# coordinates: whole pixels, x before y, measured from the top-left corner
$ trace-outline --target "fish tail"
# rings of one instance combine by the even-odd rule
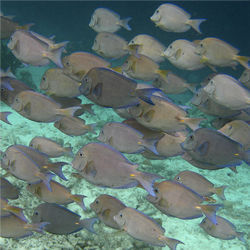
[[[88,230],[90,232],[96,234],[95,230],[94,229],[94,224],[98,221],[100,220],[97,218],[88,218],[86,219],[80,220],[80,222],[84,228]]]
[[[15,206],[12,206],[8,205],[5,210],[6,210],[14,214],[22,220],[26,222],[28,221],[24,215],[23,213],[23,209]]]
[[[133,18],[130,17],[120,20],[120,25],[129,31],[131,31],[131,28],[128,23],[128,22]]]
[[[236,232],[236,237],[244,243],[246,243],[246,240],[244,238],[245,233],[243,232]]]
[[[121,66],[115,66],[117,67],[112,67],[110,68],[114,71],[122,74],[123,71]]]
[[[43,173],[39,172],[37,175],[44,183],[50,192],[52,191],[50,184],[50,182],[55,175],[52,173]]]
[[[249,65],[250,57],[245,56],[241,56],[237,55],[235,56],[235,60],[241,64],[241,65],[247,69],[250,69],[250,63]]]
[[[65,48],[66,44],[67,45],[69,41],[65,41],[60,43],[54,44],[54,43],[49,45],[49,50],[54,51],[52,50],[56,50],[60,48]]]
[[[162,70],[158,69],[156,72],[157,72],[164,80],[169,72],[169,70]]]
[[[225,188],[229,187],[227,186],[223,186],[215,188],[214,188],[213,192],[214,190],[214,192],[220,199],[225,200],[226,200],[225,195],[224,197],[224,192]]]
[[[171,250],[175,250],[177,245],[180,244],[184,244],[184,243],[180,241],[173,238],[168,238],[170,237],[163,236],[162,238]],[[161,237],[158,238],[161,240]]]
[[[184,123],[185,124],[191,129],[194,131],[195,130],[199,128],[199,125],[201,121],[206,120],[203,118],[193,118],[185,117],[181,117],[176,119],[180,120],[178,121]]]
[[[93,106],[93,104],[82,104],[80,105],[82,109],[90,114],[95,115],[95,114],[92,108]]]
[[[97,125],[96,123],[92,123],[94,124],[89,124],[87,125],[88,131],[94,134],[96,134],[95,129]]]
[[[200,34],[202,33],[200,29],[200,27],[199,27],[202,22],[206,21],[206,19],[191,19],[189,20],[188,20],[187,24],[188,24],[195,30]]]
[[[159,92],[163,92],[160,89],[156,88],[148,88],[146,89],[138,89],[136,90],[136,94],[139,98],[148,103],[152,105],[156,105],[152,102],[151,97],[154,94],[152,93]]]
[[[200,205],[196,207],[202,210],[201,211],[205,214],[205,215],[212,223],[216,225],[217,224],[216,217],[216,212],[219,208],[223,206],[224,205],[218,204],[211,204],[207,205]]]
[[[145,139],[142,145],[146,148],[152,152],[157,155],[159,155],[159,154],[156,148],[156,145],[159,140],[157,139],[147,139],[146,141]]]
[[[61,55],[64,49],[64,47],[59,47],[59,48],[51,50],[48,50],[50,51],[44,53],[43,56],[48,58],[60,68],[63,68],[63,65],[61,59]]]
[[[43,230],[46,225],[51,224],[48,222],[40,222],[42,223],[37,223],[27,224],[25,225],[25,229],[31,231],[35,231],[42,234],[45,232]]]
[[[72,147],[68,147],[64,148],[64,150],[66,154],[67,155],[71,157],[75,156],[74,155],[72,149]]]
[[[17,29],[18,30],[28,30],[35,24],[33,23],[28,23],[30,24],[26,24],[22,26],[18,26]]]
[[[83,200],[86,196],[84,195],[71,195],[70,198],[80,206],[83,210],[87,210]]]
[[[250,165],[250,150],[248,150],[242,153],[242,160],[249,165]]]
[[[130,174],[130,177],[136,179],[150,195],[154,197],[156,196],[154,192],[154,183],[156,179],[164,178],[158,175],[149,173],[135,171],[137,172],[133,172],[135,173]]]
[[[82,108],[79,106],[73,106],[75,107],[71,107],[63,109],[57,109],[56,112],[58,115],[66,116],[70,117],[74,116],[75,112],[80,109]]]
[[[12,112],[3,112],[0,114],[4,115],[1,117],[1,120],[8,124],[13,125],[9,122],[8,117],[11,113]]]
[[[52,163],[48,164],[48,169],[62,179],[67,181],[67,179],[64,175],[62,171],[62,168],[63,166],[69,164],[65,162],[54,162],[56,163]],[[73,153],[71,150],[71,154],[73,155]]]

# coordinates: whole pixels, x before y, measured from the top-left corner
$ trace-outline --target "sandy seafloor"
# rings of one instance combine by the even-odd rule
[[[141,170],[159,174],[169,180],[181,171],[190,169],[205,176],[217,186],[228,185],[225,191],[226,201],[222,202],[218,197],[218,203],[223,203],[225,207],[218,210],[217,214],[230,220],[236,227],[238,232],[245,232],[245,244],[237,239],[229,240],[220,240],[207,235],[198,225],[202,219],[184,220],[164,215],[144,199],[147,194],[144,190],[135,188],[125,189],[108,189],[97,187],[85,181],[75,178],[71,174],[73,170],[70,164],[63,167],[63,172],[69,181],[62,181],[56,176],[55,180],[70,188],[73,194],[83,194],[87,196],[84,201],[88,209],[85,213],[79,206],[73,203],[66,206],[86,219],[96,215],[90,209],[89,205],[99,194],[109,194],[115,196],[128,206],[136,208],[160,222],[166,230],[165,235],[180,240],[186,244],[177,246],[177,250],[240,250],[249,249],[250,233],[250,168],[245,163],[238,167],[237,175],[227,168],[215,171],[201,170],[184,161],[180,156],[164,160],[148,160],[139,155],[125,155],[133,162],[139,164]],[[135,240],[123,232],[118,232],[105,226],[100,222],[94,226],[97,233],[96,235],[83,230],[70,235],[55,235],[48,233],[42,235],[37,233],[30,237],[21,239],[8,239],[0,238],[0,248],[6,250],[21,249],[101,249],[105,250],[160,249],[159,247],[153,247],[140,241]],[[74,154],[83,146],[89,142],[97,140],[95,138],[100,129],[106,122],[123,120],[111,109],[102,108],[95,105],[93,109],[96,115],[84,114],[80,117],[85,119],[87,124],[97,123],[96,135],[91,133],[81,136],[73,137],[65,135],[54,127],[52,123],[37,123],[26,119],[1,102],[1,111],[11,111],[12,113],[9,117],[10,125],[1,122],[0,129],[0,149],[4,151],[9,146],[17,143],[27,145],[34,136],[45,136],[62,143],[66,146],[72,146]],[[8,180],[18,186],[21,190],[20,198],[9,203],[25,209],[25,215],[30,219],[34,208],[42,202],[31,195],[26,189],[26,183],[13,177],[7,177]],[[50,67],[55,67],[51,65],[44,67],[20,66],[15,70],[15,74],[18,79],[24,80],[24,75],[29,76],[29,80],[38,87],[43,73]],[[190,113],[196,117],[207,117],[198,110],[194,109]],[[63,157],[52,160],[71,162],[73,158],[67,157]],[[180,96],[181,101],[190,99],[190,93]],[[85,97],[81,97],[84,103],[91,103]],[[170,249],[166,245],[163,249]],[[243,34],[241,39],[246,38]],[[5,173],[2,169],[1,174]],[[188,105],[189,101],[184,103]]]

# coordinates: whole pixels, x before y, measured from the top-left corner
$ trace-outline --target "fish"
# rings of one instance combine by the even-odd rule
[[[55,181],[51,181],[50,184],[51,188],[50,192],[45,185],[41,182],[36,184],[31,184],[30,182],[27,186],[27,190],[30,192],[39,199],[45,202],[50,203],[55,203],[63,205],[69,204],[73,202],[75,202],[84,210],[86,210],[86,207],[83,201],[83,199],[87,196],[83,195],[75,195],[71,194],[70,190],[61,184]]]
[[[191,15],[179,6],[173,4],[167,3],[168,4],[163,4],[159,6],[152,16],[150,18],[155,24],[156,26],[165,31],[170,32],[175,32],[179,33],[188,31],[191,27],[192,28],[200,34],[201,34],[200,25],[203,22],[207,20],[205,19],[191,19]]]
[[[199,194],[204,197],[213,196],[211,195],[216,194],[220,199],[225,200],[225,198],[224,191],[227,186],[226,185],[218,187],[215,187],[213,183],[208,180],[203,176],[195,172],[186,170],[187,171],[182,171],[175,176],[174,179],[177,182],[181,183],[190,188]]]
[[[26,222],[27,222],[27,220],[23,213],[23,211],[24,209],[14,206],[12,206],[8,204],[8,200],[6,200],[1,197],[0,202],[1,213],[1,217],[3,216],[7,216],[11,214],[13,214],[18,217],[22,220]]]
[[[110,195],[104,194],[100,194],[90,205],[91,209],[95,212],[99,219],[107,226],[116,229],[120,229],[120,226],[115,222],[114,217],[118,212],[126,207],[121,201],[114,197]]]
[[[250,108],[250,91],[246,88],[242,86],[238,80],[233,77],[229,75],[223,74],[217,74],[216,76],[212,78],[208,84],[204,87],[204,92],[208,93],[209,97],[219,104],[220,104],[233,110],[237,110],[246,109]],[[233,95],[231,94],[234,93]]]
[[[67,179],[63,174],[62,169],[63,166],[69,164],[66,162],[51,162],[48,155],[41,152],[31,147],[28,147],[20,144],[16,144],[15,147],[16,147],[31,158],[40,168],[43,171],[41,172],[46,172],[50,171],[54,173],[59,177],[64,180],[68,180]]]
[[[10,183],[8,180],[2,177],[0,177],[0,197],[3,199],[17,199],[19,196],[20,192],[18,188]]]
[[[142,125],[151,129],[155,129],[159,131],[162,131],[167,133],[181,131],[185,130],[187,126],[193,130],[198,128],[201,121],[205,119],[201,118],[191,118],[187,117],[187,112],[183,109],[175,104],[171,100],[164,98],[158,96],[152,95],[151,99],[154,105],[151,105],[143,101],[140,101],[140,105],[134,107],[130,107],[129,112],[133,117],[135,119]]]
[[[0,68],[0,78],[5,77],[7,77],[16,78],[16,77],[11,71],[10,67],[8,67],[7,70],[2,70],[4,69]]]
[[[245,69],[244,72],[243,72],[238,80],[246,87],[249,89],[250,89],[250,69]]]
[[[124,72],[130,77],[139,80],[147,81],[151,81],[155,79],[156,77],[161,76],[165,78],[167,71],[162,69],[160,69],[159,65],[150,58],[147,56],[141,54],[137,54],[135,55],[131,54],[126,60],[121,67],[123,72]]]
[[[6,216],[0,217],[1,230],[0,231],[0,236],[4,238],[12,238],[17,239],[30,236],[33,235],[33,231],[40,233],[43,233],[43,228],[48,224],[47,222],[37,223],[33,223],[31,224],[24,221],[18,217],[14,215],[8,215],[10,216]]]
[[[109,9],[105,8],[97,8],[92,15],[89,23],[89,27],[91,27],[94,31],[99,32],[109,32],[113,33],[117,31],[122,27],[129,31],[131,30],[130,25],[129,27],[128,23],[131,19],[131,17],[129,17],[124,19],[120,19],[120,15],[115,12]]]
[[[147,243],[151,245],[163,247],[167,245],[172,250],[176,249],[177,244],[185,244],[178,240],[164,236],[165,229],[159,225],[158,225],[156,221],[139,211],[133,208],[127,207],[123,209],[114,216],[114,219],[120,227],[122,229],[128,233],[132,237]]]
[[[0,28],[1,26],[0,30],[1,30],[0,34],[1,40],[4,39],[8,39],[12,34],[13,33],[17,30],[29,30],[31,26],[35,25],[32,23],[27,24],[23,25],[21,25],[18,23],[14,21],[13,21],[11,17],[5,16],[1,13],[0,14]]]
[[[9,122],[8,117],[9,115],[13,113],[10,112],[0,112],[0,120],[10,125],[13,125]]]
[[[65,134],[72,136],[76,136],[83,135],[89,132],[94,133],[95,133],[95,129],[96,125],[95,123],[91,124],[85,124],[85,122],[83,119],[76,117],[65,117],[67,116],[63,117],[59,120],[54,123],[54,127],[55,127]]]
[[[17,178],[28,182],[29,183],[35,183],[41,181],[43,181],[48,189],[51,190],[50,183],[51,180],[54,176],[54,174],[46,172],[47,173],[43,173],[38,164],[34,161],[26,154],[17,147],[14,145],[7,147],[2,159],[5,166],[7,166],[7,171],[9,172]]]
[[[223,67],[231,67],[235,68],[235,66],[239,63],[248,70],[250,68],[249,63],[250,57],[242,56],[238,55],[239,51],[239,50],[233,47],[233,46],[226,42],[218,38],[214,37],[207,37],[199,42],[196,48],[195,53],[197,53],[201,58],[202,63],[206,63],[210,64],[214,66]]]
[[[26,90],[28,91],[23,91],[17,94],[13,103],[11,106],[13,109],[26,118],[33,121],[40,122],[54,122],[58,120],[63,116],[73,116],[77,110],[81,109],[79,106],[62,109],[60,104],[55,102],[55,101],[47,96],[37,92]]]
[[[244,150],[249,150],[250,148],[250,127],[248,123],[244,121],[240,120],[234,120],[227,123],[221,128],[218,130],[221,132],[232,139],[233,140],[238,142],[242,145]]]
[[[152,151],[156,154],[158,154],[156,147],[157,140],[147,140],[143,138],[143,134],[137,130],[125,124],[117,122],[110,122],[105,124],[101,130],[99,135],[97,139],[102,142],[107,144],[113,147],[119,151],[123,153],[138,153],[142,152],[146,148]]]
[[[30,141],[29,146],[36,149],[41,152],[44,153],[50,157],[59,157],[64,155],[73,156],[72,147],[64,147],[59,144],[56,142],[48,138],[39,136],[36,136]]]
[[[216,218],[217,224],[215,225],[210,222],[207,218],[204,218],[200,224],[199,225],[205,232],[214,237],[217,238],[225,240],[230,240],[236,238],[237,238],[243,242],[244,243],[245,243],[244,234],[243,232],[237,232],[236,229],[235,224],[234,226],[231,222],[224,218],[220,216],[216,216]]]
[[[62,61],[64,67],[63,70],[66,75],[68,75],[75,80],[80,81],[81,81],[83,77],[87,74],[89,70],[95,67],[102,67],[106,68],[110,67],[110,63],[102,58],[93,54],[86,52],[78,51],[80,52],[75,52],[63,58]]]
[[[232,166],[236,166],[242,164],[242,160],[249,164],[250,156],[250,152],[243,150],[242,145],[239,143],[231,139],[222,133],[218,131],[212,129],[206,128],[199,128],[190,134],[186,139],[181,145],[182,147],[193,159],[202,163],[215,165],[221,168]]]
[[[45,40],[45,38],[41,39],[41,35],[37,36],[36,33],[23,30],[16,30],[12,35],[7,45],[15,57],[23,63],[28,64],[35,66],[43,66],[48,65],[51,61],[61,68],[63,67],[61,60],[61,55],[63,50],[67,43],[68,42],[63,42],[55,46],[55,48],[51,47]]]
[[[187,83],[186,80],[175,74],[170,71],[168,72],[167,73],[165,78],[164,78],[160,76],[156,77],[152,83],[153,86],[160,89],[161,90],[166,94],[180,94],[186,92],[187,90],[191,90],[189,91],[193,92],[195,91],[195,86],[192,84]]]
[[[81,148],[77,153],[72,163],[72,167],[86,180],[91,183],[97,186],[113,188],[119,189],[120,188],[128,188],[137,186],[139,182],[145,189],[149,193],[154,196],[153,187],[152,188],[153,182],[157,179],[162,178],[161,176],[154,174],[143,172],[137,171],[138,165],[131,162],[122,154],[118,151],[112,147],[106,144],[102,143],[96,143],[92,142],[94,143],[89,143]]]
[[[63,69],[59,68],[51,68],[46,71],[42,77],[40,84],[40,89],[44,91],[48,95],[53,95],[61,97],[66,97],[71,98],[79,96],[81,94],[79,91],[79,87],[81,83],[71,78],[65,74],[64,73]]]
[[[96,52],[99,55],[103,57],[113,59],[117,59],[122,57],[128,54],[129,50],[127,41],[121,37],[115,34],[108,32],[101,32],[96,35],[94,42],[92,46],[92,50]]]
[[[195,53],[196,48],[195,44],[187,40],[183,39],[178,39],[171,43],[163,53],[166,58],[176,67],[180,69],[189,70],[197,70],[202,68],[205,66],[201,61],[200,56]]]
[[[156,198],[149,195],[145,198],[163,213],[169,216],[176,217],[180,219],[191,219],[198,218],[203,216],[203,214],[214,224],[216,224],[216,211],[222,206],[219,204],[205,205],[201,204],[206,200],[197,193],[191,189],[180,183],[173,181],[167,180],[159,183],[155,183],[155,188]]]
[[[82,85],[80,87],[80,92],[90,100],[96,104],[106,107],[119,108],[124,108],[130,106],[136,105],[139,103],[139,99],[144,99],[148,102],[151,103],[149,99],[152,92],[159,91],[154,88],[153,89],[137,90],[137,82],[118,73],[109,69],[105,68],[96,67],[91,69],[84,77],[82,81]]]
[[[50,222],[44,228],[45,231],[55,234],[62,235],[66,235],[77,232],[83,229],[83,228],[87,230],[92,233],[95,233],[93,225],[97,222],[97,218],[90,218],[81,220],[79,215],[64,207],[53,203],[42,203],[35,208],[33,213],[32,220],[33,223],[46,222]]]
[[[155,38],[149,35],[145,34],[138,34],[140,35],[136,35],[128,44],[128,48],[129,46],[132,50],[136,45],[136,53],[139,54],[144,55],[150,58],[157,63],[160,63],[164,61],[165,59],[163,55],[163,53],[166,48],[164,45]]]

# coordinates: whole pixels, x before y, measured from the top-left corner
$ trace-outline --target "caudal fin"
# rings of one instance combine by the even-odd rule
[[[194,118],[184,117],[180,117],[178,118],[179,122],[181,122],[185,124],[191,129],[194,131],[195,130],[199,128],[199,125],[201,121],[206,120],[203,118]]]
[[[159,140],[157,139],[147,139],[143,141],[143,146],[152,152],[157,155],[159,155],[159,154],[156,148],[156,145]]]
[[[237,55],[235,56],[235,60],[241,64],[241,65],[247,69],[250,69],[250,63],[249,65],[250,57],[245,56],[241,56]]]
[[[8,118],[8,116],[12,113],[10,112],[1,112],[1,120],[6,123],[12,125],[9,121]]]
[[[61,59],[61,55],[64,49],[64,47],[59,47],[59,48],[51,50],[49,48],[48,52],[44,53],[43,56],[48,58],[53,62],[60,68],[63,68],[63,65]]]
[[[122,20],[120,20],[120,25],[129,31],[131,31],[131,28],[128,24],[128,22],[133,18],[129,17],[127,18],[126,18]]]
[[[188,20],[187,24],[188,24],[195,30],[199,33],[201,34],[202,33],[200,29],[200,27],[199,27],[202,22],[206,21],[206,19],[190,19],[192,20]]]
[[[214,192],[220,199],[225,200],[226,200],[225,196],[224,195],[224,191],[226,187],[229,187],[227,186],[222,186],[220,187],[214,188],[213,190]]]
[[[93,226],[94,226],[94,224],[100,219],[96,218],[87,218],[89,219],[84,219],[80,221],[80,222],[84,228],[88,230],[90,232],[96,234],[96,233]]]
[[[37,176],[42,180],[50,192],[52,191],[50,184],[50,182],[55,175],[52,173],[45,173],[39,172]]]
[[[25,228],[30,231],[35,231],[39,233],[42,233],[43,235],[44,231],[43,230],[46,225],[51,224],[48,222],[43,222],[39,223],[27,224],[26,223]]]
[[[211,204],[207,205],[201,205],[198,207],[196,207],[201,209],[201,210],[205,215],[212,223],[216,225],[217,224],[216,217],[216,212],[219,208],[223,206],[224,205],[218,204]]]
[[[171,250],[175,250],[177,245],[180,244],[184,244],[184,243],[180,241],[173,238],[171,238],[164,236],[165,243],[166,243]]]
[[[83,210],[87,210],[85,205],[83,199],[87,197],[84,195],[71,195],[70,198],[80,206]]]
[[[55,174],[62,179],[67,181],[67,179],[64,175],[62,171],[62,168],[63,166],[69,164],[66,162],[54,162],[56,163],[52,163],[48,164],[48,170],[49,170]],[[73,153],[72,154],[73,156]]]
[[[4,210],[8,211],[14,214],[22,220],[26,222],[28,221],[24,215],[23,213],[23,209],[15,206],[12,206],[8,205]]]
[[[71,107],[63,109],[57,109],[56,112],[58,115],[66,116],[70,117],[74,116],[75,112],[80,109],[82,108],[79,106],[74,106],[76,107]]]

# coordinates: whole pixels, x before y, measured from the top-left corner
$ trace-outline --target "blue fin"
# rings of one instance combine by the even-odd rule
[[[136,93],[139,98],[148,103],[152,105],[156,105],[152,102],[151,97],[154,92],[161,92],[163,91],[157,88],[148,88],[146,89],[140,89],[136,90]]]
[[[156,145],[159,140],[157,139],[147,139],[143,141],[146,143],[144,144],[143,145],[143,146],[152,152],[157,155],[159,155],[159,154],[156,148]]]
[[[215,204],[211,205],[200,205],[200,207],[202,211],[205,215],[212,223],[216,225],[217,224],[216,217],[216,211],[221,207],[223,207],[223,205],[219,204]]]
[[[207,142],[205,142],[201,144],[197,149],[197,150],[201,155],[205,155],[208,149],[208,147],[209,143]]]

